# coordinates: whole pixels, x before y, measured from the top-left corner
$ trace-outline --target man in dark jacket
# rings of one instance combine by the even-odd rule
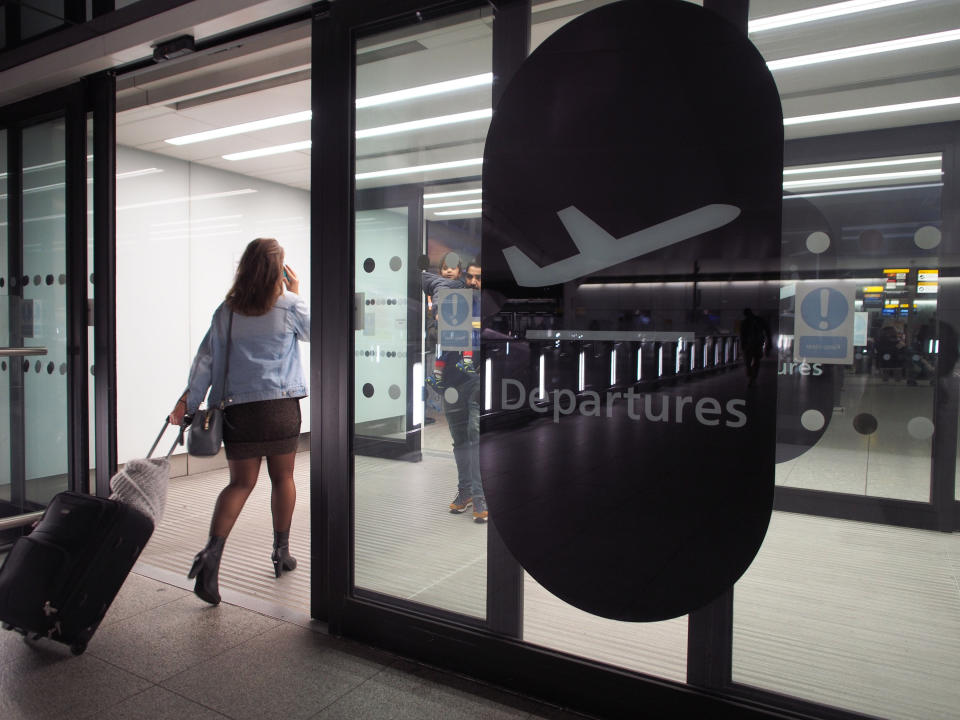
[[[444,411],[453,442],[453,451],[458,473],[458,492],[449,506],[451,513],[463,513],[472,505],[474,522],[483,523],[489,519],[479,468],[479,424],[481,388],[482,382],[477,370],[479,366],[479,350],[472,352],[442,351],[442,336],[441,332],[441,354],[437,361],[435,373],[427,378],[427,385],[442,396]],[[422,288],[424,293],[434,297],[443,288],[470,288],[478,292],[482,289],[482,272],[479,260],[471,260],[466,264],[461,278],[449,279],[424,271],[422,275]]]

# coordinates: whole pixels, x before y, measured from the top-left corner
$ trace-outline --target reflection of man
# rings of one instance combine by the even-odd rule
[[[750,308],[744,308],[743,313],[743,318],[740,325],[741,350],[743,354],[748,382],[748,386],[754,386],[765,347],[769,354],[770,340],[769,330],[763,319],[753,313]]]
[[[449,506],[451,513],[464,513],[472,504],[474,521],[482,523],[487,521],[488,513],[479,468],[479,426],[481,379],[476,369],[480,361],[470,352],[444,352],[437,365],[440,377],[428,377],[428,386],[440,393],[443,399],[443,407],[453,443],[453,452],[458,474],[458,490],[456,496]],[[433,297],[440,288],[457,288],[468,287],[480,292],[482,285],[482,270],[478,260],[471,260],[465,265],[465,269],[460,279],[445,278],[424,272],[422,278],[422,290]]]

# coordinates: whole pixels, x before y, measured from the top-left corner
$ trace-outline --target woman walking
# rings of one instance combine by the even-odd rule
[[[284,251],[274,238],[258,238],[249,243],[240,260],[233,284],[223,303],[215,310],[211,324],[193,360],[186,391],[168,417],[174,425],[195,414],[209,389],[208,407],[224,405],[223,440],[229,467],[229,484],[220,492],[213,512],[208,543],[195,557],[187,578],[196,578],[194,594],[214,606],[220,602],[218,573],[225,542],[256,482],[264,455],[272,487],[271,506],[274,533],[273,564],[276,577],[296,567],[296,560],[289,554],[289,535],[296,498],[293,474],[301,422],[299,399],[308,395],[297,341],[310,341],[310,311],[298,294],[298,277],[284,261]]]

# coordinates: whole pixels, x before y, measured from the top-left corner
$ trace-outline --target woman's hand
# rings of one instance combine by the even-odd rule
[[[286,289],[295,294],[299,294],[299,282],[298,277],[289,265],[284,264],[284,271],[283,281]]]
[[[177,402],[172,412],[168,416],[169,424],[178,426],[182,424],[184,416],[185,416],[187,407],[186,402],[186,394],[184,394]]]

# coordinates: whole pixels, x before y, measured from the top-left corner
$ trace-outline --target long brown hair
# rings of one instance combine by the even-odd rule
[[[244,315],[257,316],[266,314],[273,306],[282,291],[283,250],[275,238],[257,238],[248,244],[239,262],[233,285],[226,296],[226,303],[230,309]]]

